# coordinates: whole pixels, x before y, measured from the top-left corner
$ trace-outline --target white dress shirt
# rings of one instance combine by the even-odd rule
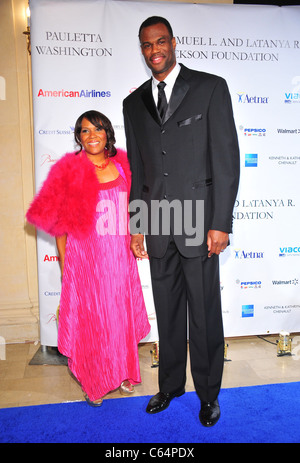
[[[181,69],[179,64],[177,62],[175,66],[172,70],[163,81],[166,83],[165,89],[164,87],[166,97],[168,104],[169,102],[174,85],[179,73]],[[157,85],[161,82],[156,79],[156,78],[152,76],[152,87],[153,97],[156,105],[157,105],[158,97],[158,90]]]

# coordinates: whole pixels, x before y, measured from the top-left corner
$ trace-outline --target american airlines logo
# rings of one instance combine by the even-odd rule
[[[111,97],[111,91],[107,90],[94,90],[96,89],[88,90],[68,90],[62,89],[58,90],[40,89],[39,90],[37,95],[38,97],[53,98],[107,98]]]

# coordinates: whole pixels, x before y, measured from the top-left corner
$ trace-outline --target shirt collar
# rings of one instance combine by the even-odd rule
[[[167,76],[164,80],[164,81],[168,87],[172,90],[179,73],[181,69],[180,65],[177,62],[175,66],[172,70]],[[152,77],[152,87],[153,89],[156,88],[159,82],[153,75]]]

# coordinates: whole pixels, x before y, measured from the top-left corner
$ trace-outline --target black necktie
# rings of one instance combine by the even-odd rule
[[[160,114],[161,120],[163,120],[165,114],[168,106],[166,97],[164,89],[165,85],[166,86],[165,82],[161,82],[157,85],[158,89],[158,101],[157,106],[159,114]]]

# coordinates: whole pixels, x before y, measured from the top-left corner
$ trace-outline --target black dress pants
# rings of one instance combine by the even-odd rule
[[[221,386],[224,358],[224,341],[221,304],[219,270],[219,257],[214,254],[211,258],[205,257],[185,258],[179,252],[172,238],[164,258],[156,258],[150,257],[150,264],[153,294],[157,317],[159,340],[159,388],[161,392],[175,393],[184,390],[186,379],[187,345],[187,333],[189,337],[189,344],[191,368],[195,389],[201,400],[208,402],[216,399]]]

